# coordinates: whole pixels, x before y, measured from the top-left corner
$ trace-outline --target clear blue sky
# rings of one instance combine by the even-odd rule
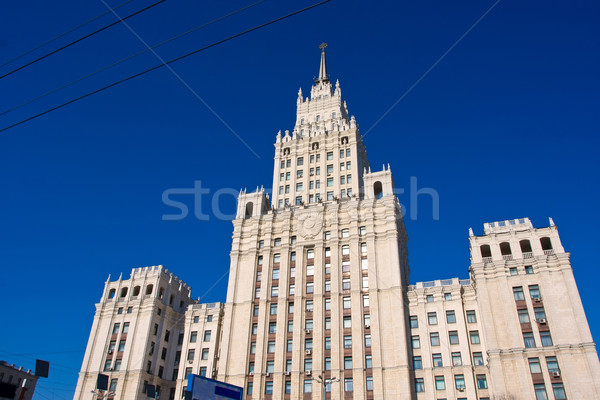
[[[51,378],[41,381],[35,399],[72,399],[96,304],[108,275],[128,277],[132,267],[163,264],[193,287],[193,295],[207,301],[225,301],[226,278],[209,290],[228,268],[232,224],[218,219],[163,221],[161,215],[173,212],[160,201],[166,188],[190,188],[197,179],[211,189],[271,186],[273,144],[277,130],[293,128],[298,87],[306,94],[318,69],[319,43],[327,40],[330,77],[340,80],[343,94],[363,133],[427,71],[492,5],[494,1],[401,1],[372,2],[335,0],[323,6],[173,64],[173,70],[259,155],[255,157],[168,69],[159,70],[0,134],[0,246],[2,325],[0,332],[0,358],[32,368],[36,356],[52,362]],[[536,226],[546,226],[550,215],[557,224],[565,249],[572,253],[573,268],[594,337],[600,337],[597,254],[599,171],[599,4],[593,1],[561,2],[503,0],[364,138],[372,167],[390,162],[397,187],[408,189],[410,176],[416,176],[420,187],[432,187],[440,194],[440,219],[434,222],[427,198],[421,199],[417,220],[408,220],[411,282],[469,275],[468,227],[481,235],[483,222],[529,216]],[[124,25],[119,25],[0,81],[0,112],[145,47]],[[101,1],[35,1],[4,3],[0,19],[0,63],[106,10]],[[170,0],[129,21],[133,29],[151,45],[250,3],[241,2]],[[161,57],[170,59],[310,3],[266,1],[257,7],[159,49]],[[157,63],[156,58],[148,53],[47,98],[0,117],[1,127]],[[47,48],[51,49],[114,20],[109,15]],[[135,0],[119,10],[124,16],[152,2]],[[225,196],[221,210],[234,210],[234,199]],[[5,72],[22,61],[0,68]]]

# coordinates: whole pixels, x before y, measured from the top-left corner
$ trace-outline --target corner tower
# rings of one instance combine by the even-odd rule
[[[245,387],[248,399],[323,399],[323,380],[334,380],[327,384],[328,398],[372,399],[377,398],[410,399],[411,377],[408,364],[404,290],[408,283],[407,240],[399,203],[393,192],[391,168],[371,173],[366,151],[355,118],[350,115],[338,81],[333,86],[328,77],[325,50],[326,44],[322,44],[318,78],[314,80],[309,99],[304,97],[300,88],[296,102],[297,115],[293,130],[276,134],[272,202],[260,189],[255,193],[240,192],[237,217],[233,222],[234,227],[229,282],[225,312],[218,379]]]

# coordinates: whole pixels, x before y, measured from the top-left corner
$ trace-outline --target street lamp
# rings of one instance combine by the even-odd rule
[[[335,382],[339,382],[341,380],[338,378],[323,378],[320,374],[317,378],[313,378],[311,379],[323,385],[323,400],[326,400],[326,389],[327,385]]]

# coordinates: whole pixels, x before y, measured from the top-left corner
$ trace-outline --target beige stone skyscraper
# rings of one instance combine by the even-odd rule
[[[134,269],[129,280],[108,281],[96,312],[74,399],[96,399],[92,393],[98,373],[109,375],[112,390],[101,398],[145,400],[147,383],[161,386],[161,399],[182,399],[188,375],[194,373],[244,387],[246,400],[324,400],[324,388],[327,399],[428,400],[600,400],[600,364],[569,261],[552,219],[547,227],[535,228],[528,218],[485,223],[482,236],[469,231],[471,262],[468,279],[453,278],[409,284],[407,237],[389,166],[372,172],[355,118],[350,115],[338,82],[332,84],[328,76],[323,43],[319,71],[308,98],[298,92],[296,121],[293,130],[276,134],[272,196],[260,189],[253,193],[240,192],[233,233],[227,303],[200,304],[190,299],[190,288],[160,266]]]
[[[338,81],[332,84],[327,73],[324,44],[322,46],[319,75],[311,90],[310,98],[303,98],[302,91],[298,92],[296,121],[293,131],[276,134],[272,205],[263,191],[240,194],[237,217],[234,228],[229,286],[226,305],[219,374],[220,379],[246,388],[253,398],[322,398],[322,387],[316,379],[336,379],[326,387],[334,397],[409,399],[412,380],[407,351],[407,327],[404,320],[405,311],[404,290],[408,282],[407,241],[399,203],[393,191],[392,175],[389,168],[372,173],[355,118],[350,115]]]

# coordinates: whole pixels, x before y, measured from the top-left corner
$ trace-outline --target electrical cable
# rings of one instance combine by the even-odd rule
[[[83,40],[88,38],[109,28],[119,23],[123,20],[125,20],[143,12],[160,4],[168,0],[160,0],[138,11],[110,24],[99,29],[78,39],[67,44],[44,55],[17,68],[5,74],[0,76],[0,80],[1,79],[10,75],[47,57],[67,48]]]
[[[266,1],[267,0],[261,0],[220,17],[203,24],[180,34],[157,44],[153,46],[140,51],[120,60],[106,66],[100,69],[90,73],[45,93],[25,102],[4,111],[0,112],[0,116],[4,115],[47,96],[81,81],[115,66],[139,55],[182,37],[195,31],[233,15]]]
[[[107,14],[112,12],[125,5],[129,3],[134,0],[127,0],[127,1],[99,15],[71,29],[27,51],[18,56],[15,57],[7,61],[0,65],[0,69],[1,68],[34,51],[78,29],[100,18]]]
[[[19,125],[61,108],[98,93],[145,74],[170,64],[181,60],[195,54],[236,38],[298,14],[322,5],[331,1],[332,0],[324,0],[304,8],[262,24],[246,30],[193,51],[165,62],[138,73],[114,82],[110,84],[85,94],[42,112],[20,121],[0,129],[0,133]]]

